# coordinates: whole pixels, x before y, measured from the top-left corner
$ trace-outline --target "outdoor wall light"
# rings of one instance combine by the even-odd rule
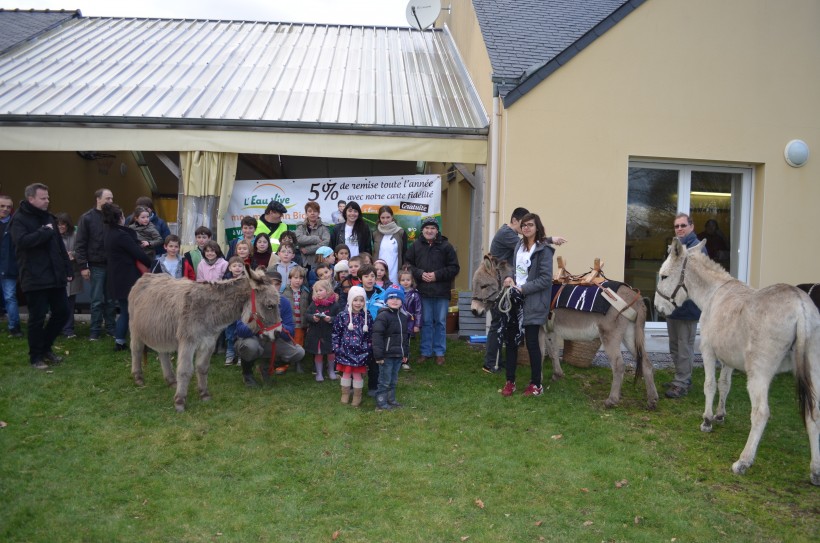
[[[788,142],[785,147],[784,154],[785,161],[791,166],[796,168],[801,167],[808,161],[809,155],[809,150],[808,146],[804,141],[797,139]]]

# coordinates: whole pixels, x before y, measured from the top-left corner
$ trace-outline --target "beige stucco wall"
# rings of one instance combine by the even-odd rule
[[[519,204],[541,214],[549,233],[560,233],[571,241],[556,252],[568,258],[570,271],[583,272],[596,256],[604,259],[607,276],[623,278],[628,160],[635,157],[752,165],[755,170],[749,281],[754,287],[779,282],[820,281],[820,253],[816,249],[816,209],[820,201],[820,47],[820,2],[809,0],[774,2],[763,0],[650,0],[505,111],[502,172],[501,217],[505,218]],[[799,169],[789,167],[782,158],[785,144],[796,137],[807,142],[813,154],[807,165]]]

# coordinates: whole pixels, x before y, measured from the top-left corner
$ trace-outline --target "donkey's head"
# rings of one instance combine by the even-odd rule
[[[508,270],[509,266],[504,260],[499,260],[490,254],[484,256],[483,261],[474,274],[472,284],[472,292],[471,311],[476,316],[482,316],[497,300],[502,287],[502,280]]]
[[[655,308],[663,315],[669,315],[689,298],[689,294],[686,284],[686,270],[690,253],[699,253],[705,240],[688,250],[676,237],[668,247],[668,256],[660,268],[654,300]]]
[[[242,320],[249,323],[249,327],[255,332],[260,332],[274,340],[274,332],[281,329],[280,296],[278,288],[274,285],[273,280],[262,271],[248,270],[248,274],[251,290],[251,295],[243,309]]]

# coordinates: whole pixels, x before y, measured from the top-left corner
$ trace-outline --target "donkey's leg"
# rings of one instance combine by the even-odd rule
[[[810,465],[810,479],[812,484],[820,486],[820,349],[817,347],[820,342],[813,339],[810,343],[809,351],[806,355],[809,365],[809,394],[813,393],[813,402],[811,410],[806,410],[805,417],[805,423],[810,443],[811,460]]]
[[[620,400],[620,393],[624,375],[625,365],[622,357],[620,336],[616,338],[611,336],[615,334],[602,333],[601,338],[612,369],[613,378],[609,397],[604,402],[605,407],[611,408],[617,405]]]
[[[169,386],[176,386],[177,382],[176,375],[173,368],[171,361],[171,353],[164,352],[160,352],[158,355],[163,375],[166,382]]]
[[[184,412],[189,386],[193,371],[193,359],[195,348],[191,342],[187,341],[180,341],[179,345],[177,367],[177,388],[174,400],[177,412]]]
[[[144,386],[143,367],[143,352],[145,348],[144,343],[141,342],[136,334],[132,334],[130,343],[131,347],[132,368],[131,372],[136,385],[139,386]]]
[[[701,431],[708,432],[712,431],[713,415],[713,408],[714,396],[716,391],[715,370],[716,361],[714,351],[708,343],[702,340],[701,347],[705,376],[704,388],[705,402],[705,407],[703,415],[703,421],[700,427]]]
[[[763,362],[751,363],[747,360],[746,368],[758,368],[763,371],[751,372],[748,375],[747,388],[751,403],[751,429],[745,446],[739,458],[732,466],[733,473],[744,474],[753,463],[759,443],[770,415],[768,403],[768,393],[773,373],[762,367]]]
[[[814,408],[812,412],[807,412],[805,416],[805,422],[810,444],[811,459],[810,466],[810,479],[812,484],[820,487],[820,407],[817,406],[820,401],[820,392],[815,384],[814,393]],[[816,371],[813,376],[815,383],[820,383],[820,371]]]
[[[539,333],[539,339],[542,349],[542,353],[546,353],[549,357],[552,363],[553,372],[552,375],[552,380],[557,381],[563,378],[564,374],[561,366],[558,345],[558,337],[555,332],[549,332],[545,323],[542,327]]]
[[[198,386],[200,397],[203,401],[207,401],[211,399],[208,389],[208,374],[210,362],[210,358],[216,343],[216,338],[204,338],[203,343],[201,343],[197,351],[196,358],[196,371]]]
[[[726,403],[728,395],[730,391],[733,368],[723,364],[721,370],[718,382],[719,400],[717,411],[715,415],[715,422],[722,423],[724,422],[726,414]]]

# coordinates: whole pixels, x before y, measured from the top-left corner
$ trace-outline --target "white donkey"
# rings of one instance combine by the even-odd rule
[[[701,344],[705,373],[705,408],[701,430],[705,432],[711,431],[713,419],[722,423],[726,414],[726,398],[730,389],[733,369],[745,370],[751,405],[751,429],[744,449],[732,468],[736,474],[743,474],[753,464],[757,448],[769,417],[768,390],[775,374],[792,370],[796,378],[801,411],[809,437],[811,456],[810,470],[812,484],[820,486],[820,410],[818,406],[818,392],[814,384],[820,384],[820,315],[808,295],[793,286],[778,284],[756,290],[733,278],[719,265],[700,252],[705,240],[688,251],[676,238],[669,248],[669,254],[661,269],[655,297],[655,308],[667,315],[689,298],[701,309]],[[719,384],[719,402],[716,416],[712,410],[716,387],[715,378],[716,359],[722,363]]]

